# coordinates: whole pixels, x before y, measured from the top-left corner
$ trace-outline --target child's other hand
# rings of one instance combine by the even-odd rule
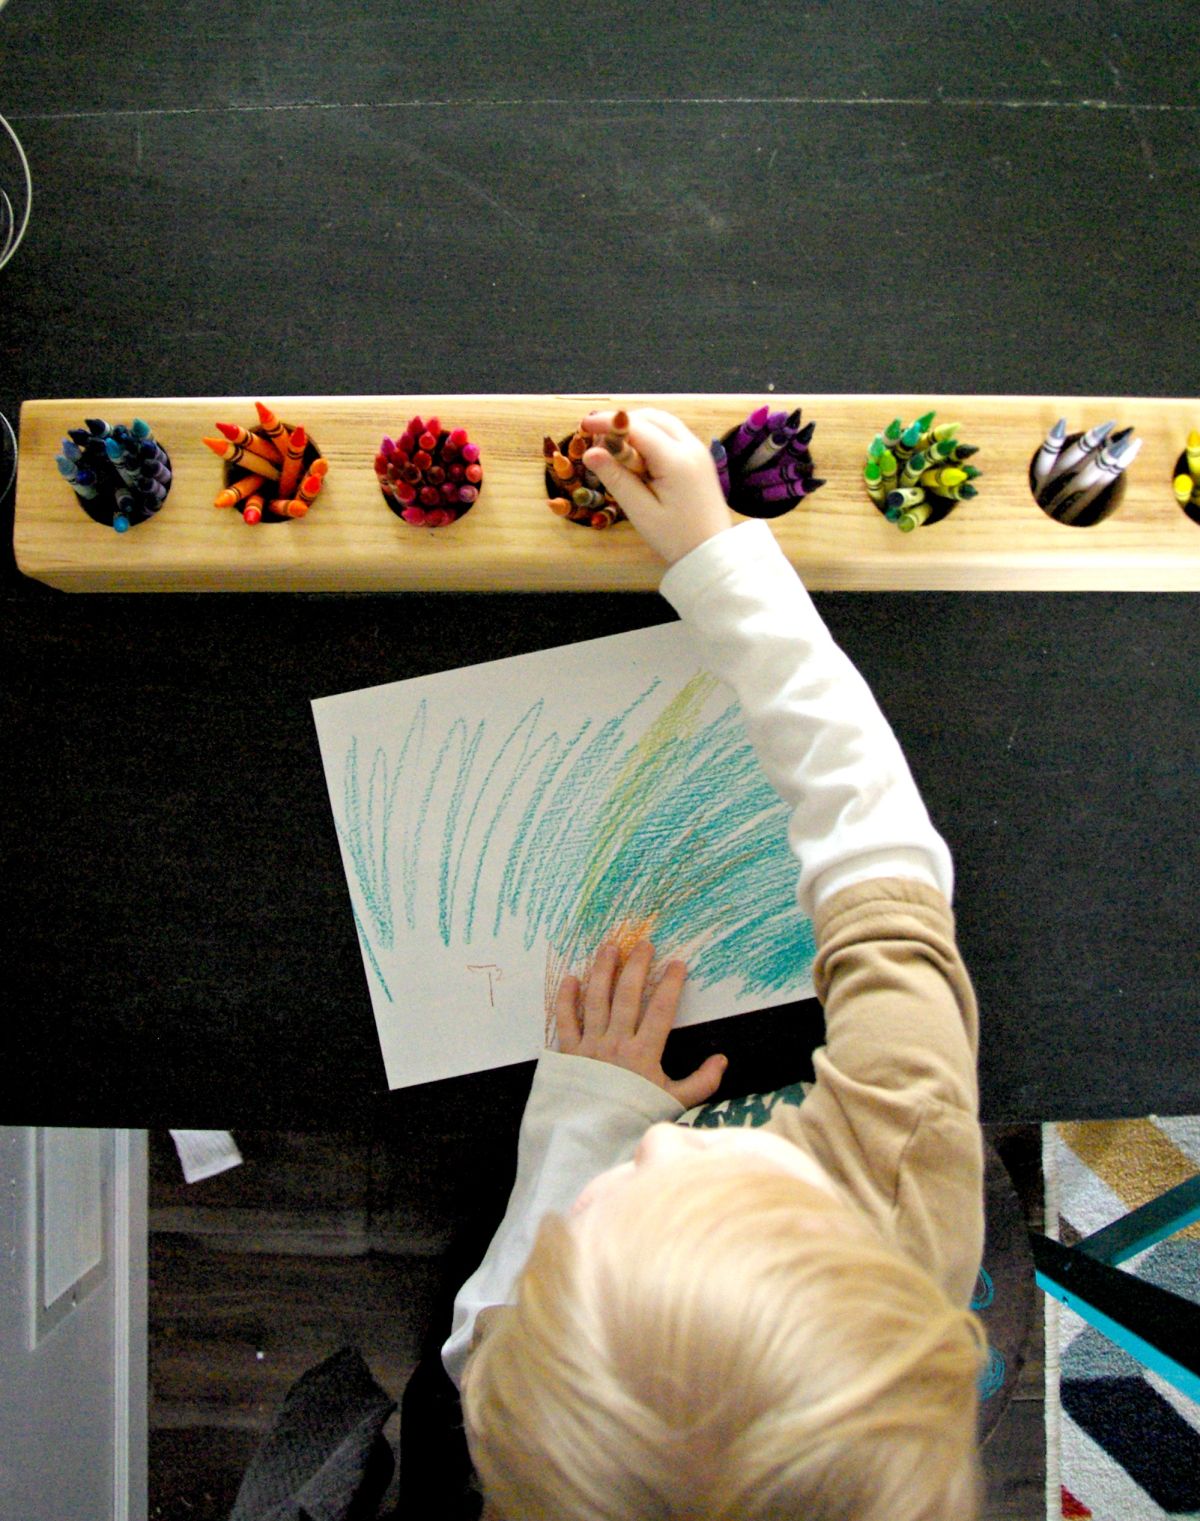
[[[588,1057],[631,1070],[662,1088],[687,1109],[707,1100],[716,1092],[727,1065],[725,1056],[711,1055],[692,1075],[677,1082],[666,1077],[660,1062],[687,973],[683,961],[671,960],[648,1000],[644,996],[653,954],[653,945],[643,939],[633,948],[623,968],[618,969],[619,954],[616,946],[608,941],[598,951],[585,989],[574,975],[563,979],[555,1005],[559,1049],[565,1053]]]
[[[644,460],[648,474],[641,478],[616,461],[601,443],[583,455],[583,464],[597,476],[626,513],[640,535],[670,565],[736,521],[724,497],[710,450],[676,417],[660,409],[646,408],[631,410],[628,440]],[[610,428],[614,412],[593,413],[582,420],[582,429],[601,436]]]

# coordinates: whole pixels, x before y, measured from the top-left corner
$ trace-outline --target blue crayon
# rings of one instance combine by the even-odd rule
[[[730,488],[730,480],[727,451],[724,445],[718,440],[713,440],[709,446],[716,465],[719,480],[724,494],[728,496]]]
[[[103,419],[85,419],[85,423],[91,435],[100,438],[107,438],[112,431],[109,425]]]
[[[139,418],[135,418],[131,427],[131,431],[135,439],[140,442],[155,442],[153,434],[148,423]]]

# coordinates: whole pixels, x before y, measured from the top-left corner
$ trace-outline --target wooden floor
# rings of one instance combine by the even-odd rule
[[[399,1402],[433,1311],[446,1247],[464,1223],[431,1158],[427,1137],[389,1139],[275,1132],[237,1133],[245,1165],[200,1184],[185,1186],[167,1133],[153,1132],[150,1179],[150,1516],[153,1521],[225,1521],[246,1465],[289,1387],[302,1373],[348,1342],[359,1347],[377,1381]],[[1044,1513],[1043,1345],[1041,1315],[1034,1320],[1018,1393],[982,1452],[989,1483],[985,1521],[1040,1521]],[[1043,1229],[1039,1126],[984,1127],[1012,1177],[1031,1225]],[[394,1414],[384,1433],[398,1451],[399,1416]],[[381,1513],[392,1510],[396,1481]]]

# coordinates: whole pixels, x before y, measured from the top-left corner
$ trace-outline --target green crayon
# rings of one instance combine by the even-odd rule
[[[894,445],[899,439],[904,430],[904,426],[901,418],[895,418],[888,426],[883,435],[886,441],[889,446]]]
[[[886,488],[882,481],[880,469],[877,461],[869,460],[863,471],[867,492],[872,501],[877,505],[883,505],[886,498]]]
[[[925,523],[931,513],[931,506],[927,502],[915,506],[901,514],[897,521],[897,525],[902,532],[910,532]]]
[[[885,483],[898,478],[898,463],[893,453],[889,450],[885,450],[878,460],[882,477]]]
[[[893,446],[893,450],[897,458],[902,460],[908,458],[920,445],[921,431],[915,423],[904,429],[899,439]]]
[[[905,461],[900,476],[900,482],[903,487],[913,486],[917,484],[923,471],[929,466],[925,453],[918,451]]]

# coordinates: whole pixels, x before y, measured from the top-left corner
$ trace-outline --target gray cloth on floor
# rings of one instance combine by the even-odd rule
[[[380,1434],[397,1403],[376,1383],[357,1349],[346,1347],[303,1375],[290,1389],[270,1431],[252,1459],[239,1489],[229,1521],[355,1521],[359,1517],[374,1515],[394,1466]],[[387,1469],[379,1484],[381,1458]],[[365,1496],[373,1490],[373,1505]]]

